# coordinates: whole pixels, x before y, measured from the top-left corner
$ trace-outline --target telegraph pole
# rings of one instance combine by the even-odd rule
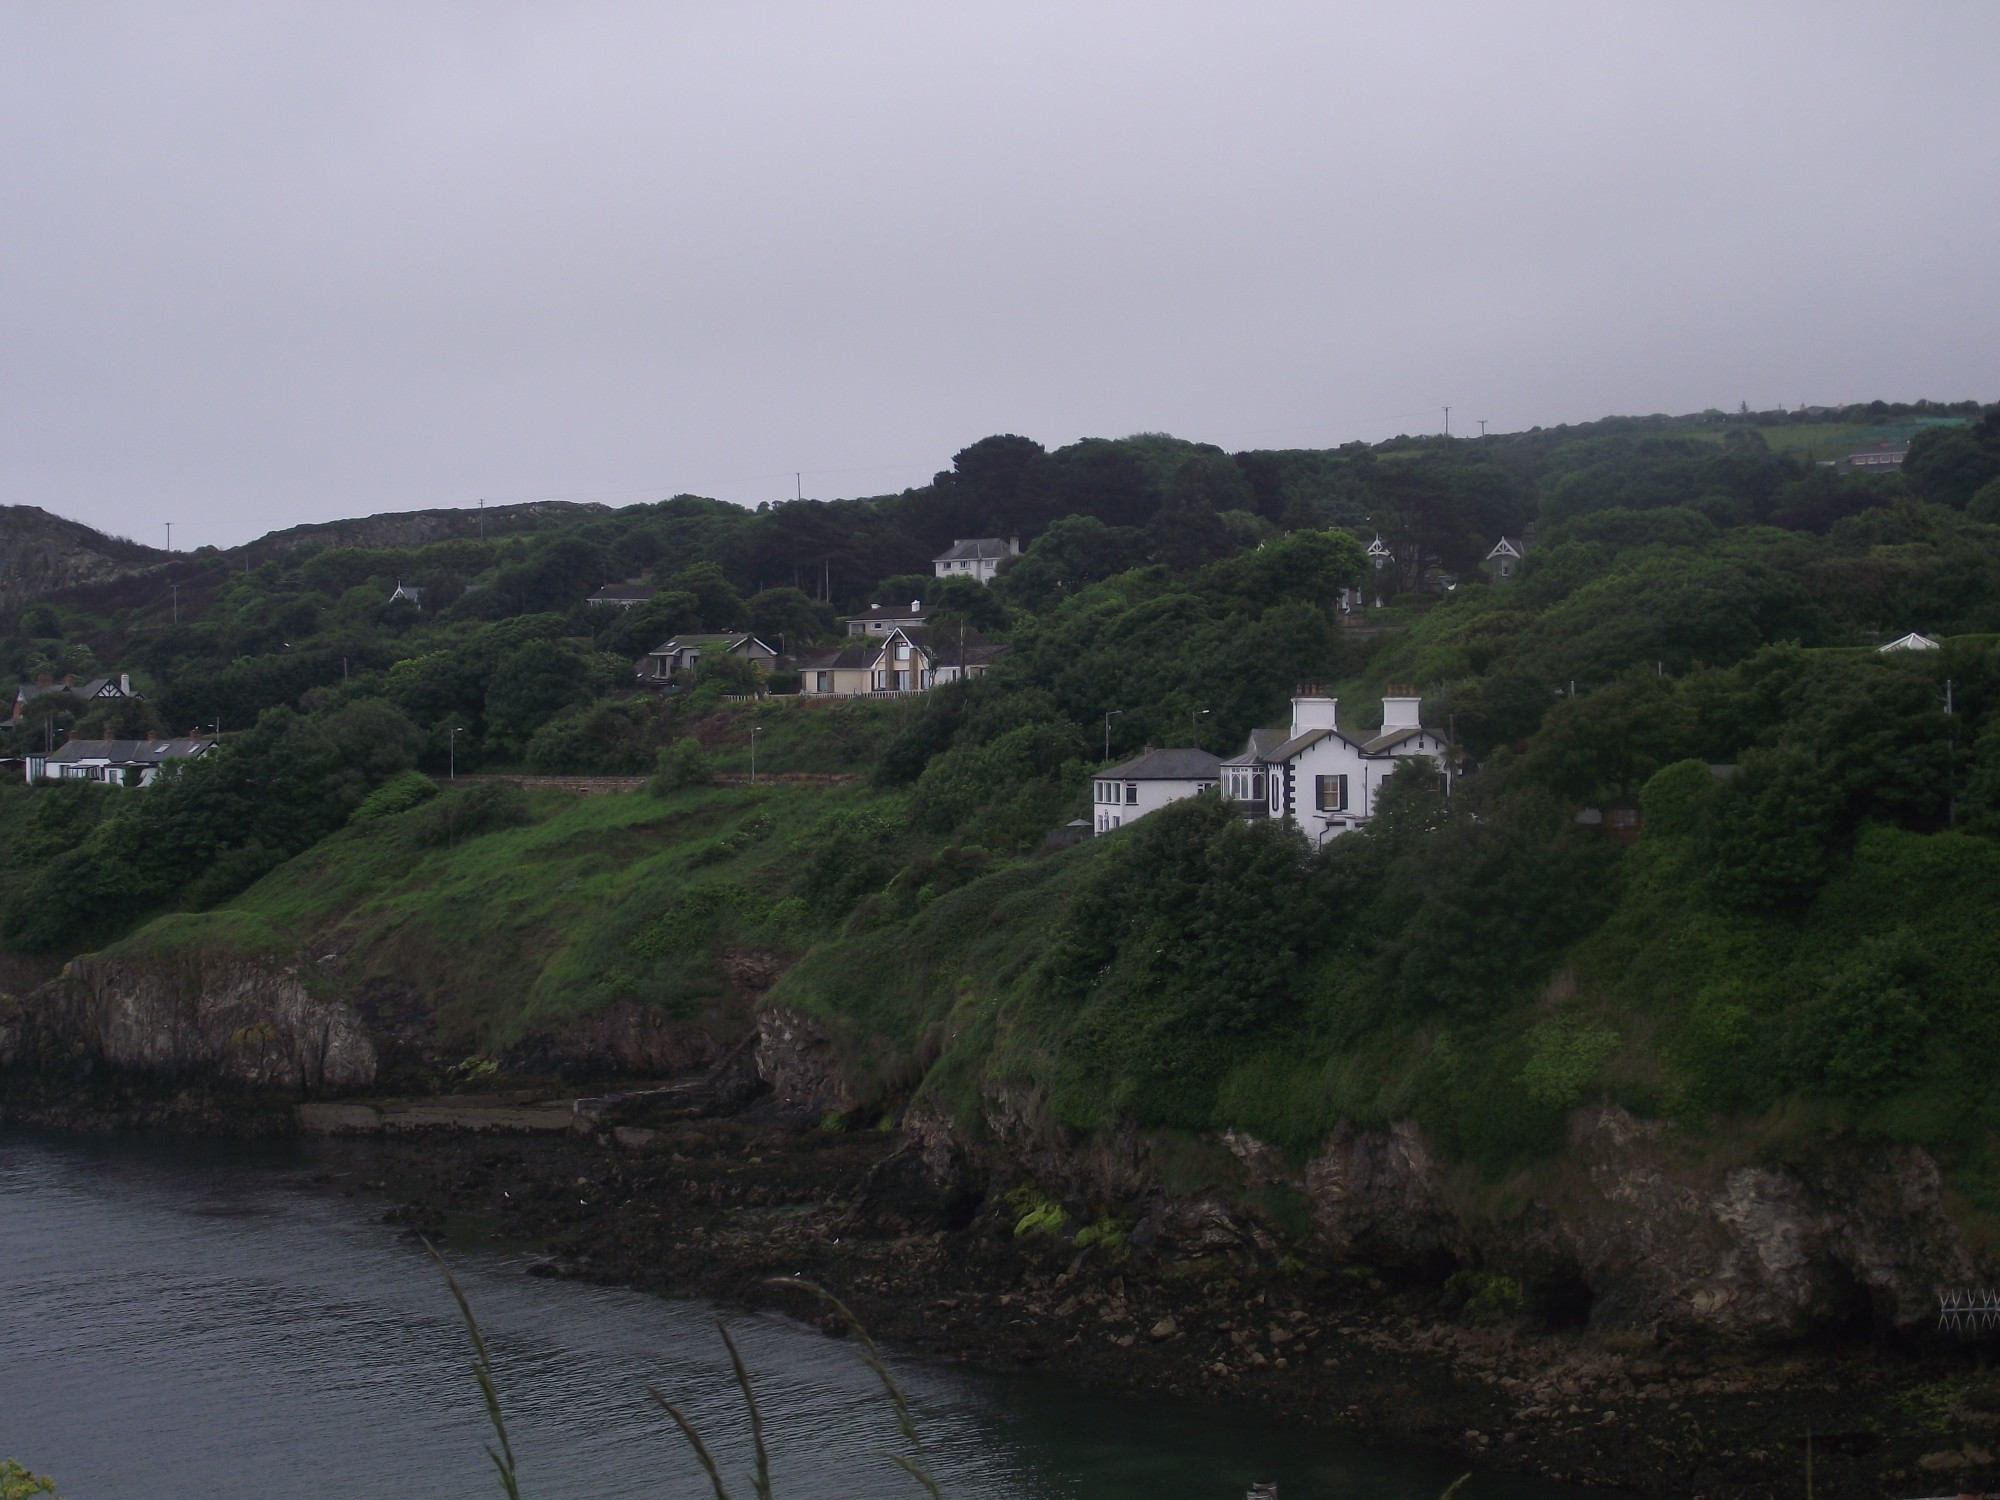
[[[1488,423],[1488,419],[1478,419],[1480,430],[1480,435],[1482,439],[1486,436],[1486,431]]]
[[[1110,720],[1122,714],[1123,710],[1114,710],[1106,713],[1104,717],[1104,759],[1108,762],[1110,758]]]
[[[178,621],[178,583],[170,583],[170,589],[172,593],[172,615],[173,623],[177,625]]]
[[[166,533],[166,549],[170,554],[172,551],[171,531],[173,523],[169,521],[165,523]]]
[[[1448,438],[1450,435],[1450,428],[1449,421],[1451,409],[1449,405],[1443,406],[1444,420],[1444,435]]]

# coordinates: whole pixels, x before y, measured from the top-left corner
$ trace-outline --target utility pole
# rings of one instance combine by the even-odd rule
[[[802,473],[795,470],[795,500],[802,501]]]
[[[1478,419],[1480,430],[1480,435],[1483,440],[1486,435],[1486,431],[1488,423],[1488,419]]]
[[[1190,710],[1190,723],[1191,745],[1198,748],[1198,717],[1209,715],[1210,709]]]
[[[753,725],[750,730],[750,785],[754,787],[756,783],[756,742],[762,726]]]
[[[457,733],[461,732],[461,727],[454,725],[450,731],[448,739],[448,779],[455,781],[455,738]]]
[[[171,531],[173,523],[169,521],[165,523],[166,533],[166,549],[170,554],[172,551]]]
[[[1114,710],[1106,713],[1104,717],[1104,759],[1108,762],[1110,758],[1110,719],[1121,715],[1124,711],[1120,710]]]
[[[483,513],[484,501],[482,497],[478,502],[478,531],[479,539],[483,542],[484,531],[483,530]]]
[[[173,604],[173,612],[172,617],[173,621],[177,626],[178,620],[178,583],[170,583],[170,588],[172,592]]]
[[[1448,438],[1450,435],[1450,427],[1449,422],[1451,409],[1449,405],[1443,406],[1444,418],[1444,435]]]

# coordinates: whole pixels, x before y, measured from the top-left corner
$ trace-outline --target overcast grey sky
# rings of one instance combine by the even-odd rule
[[[1489,418],[1497,431],[1624,412],[2000,394],[2000,3],[1252,4],[883,4],[107,3],[7,0],[0,21],[0,502],[37,504],[148,542],[229,543],[290,523],[388,509],[553,497],[627,503],[689,490],[738,501],[855,494],[919,484],[968,441],[1010,430],[1049,444],[1156,429],[1234,447],[1330,444]]]

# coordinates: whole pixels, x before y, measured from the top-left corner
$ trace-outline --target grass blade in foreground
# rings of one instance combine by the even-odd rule
[[[482,1394],[488,1417],[499,1442],[499,1451],[489,1445],[486,1450],[496,1469],[509,1500],[520,1500],[515,1461],[500,1408],[489,1355],[470,1305],[462,1289],[434,1246],[426,1237],[421,1242],[443,1275],[461,1313],[476,1354],[474,1372]]]
[[[861,1345],[860,1356],[863,1362],[876,1376],[893,1403],[899,1429],[916,1454],[910,1457],[888,1454],[883,1455],[911,1475],[934,1500],[942,1500],[942,1493],[937,1483],[921,1462],[922,1444],[906,1400],[861,1322],[843,1302],[824,1288],[807,1281],[772,1278],[768,1285],[796,1287],[813,1293],[840,1315]]]

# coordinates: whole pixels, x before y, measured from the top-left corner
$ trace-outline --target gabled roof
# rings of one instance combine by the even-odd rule
[[[1917,650],[1934,650],[1941,649],[1941,644],[1936,640],[1915,631],[1877,648],[1882,652]]]
[[[1276,759],[1276,753],[1285,740],[1285,731],[1257,727],[1250,732],[1248,743],[1244,751],[1222,762],[1226,765],[1246,765]]]
[[[1487,561],[1498,556],[1511,556],[1518,559],[1523,557],[1525,552],[1525,544],[1521,539],[1502,535],[1486,556]]]
[[[1218,780],[1221,761],[1211,753],[1194,748],[1155,749],[1109,770],[1095,773],[1100,778],[1130,780]]]
[[[140,740],[70,740],[44,758],[51,764],[72,764],[90,761],[104,761],[114,764],[157,764],[164,760],[190,757],[201,754],[216,742],[212,737],[195,736],[184,738]]]
[[[745,642],[751,642],[770,653],[773,649],[752,635],[745,632],[729,633],[711,633],[678,635],[650,651],[647,655],[667,655],[693,648],[709,647],[721,644],[728,650]]]
[[[864,670],[870,667],[879,654],[879,644],[872,644],[850,646],[799,662],[799,669],[817,671],[843,669],[853,669]]]
[[[972,560],[999,560],[1016,554],[1006,538],[991,538],[956,539],[952,547],[933,558],[933,562]]]
[[[1367,555],[1374,557],[1388,557],[1394,555],[1378,533],[1366,550]]]
[[[1364,756],[1380,754],[1414,736],[1422,735],[1425,731],[1422,726],[1409,725],[1383,731],[1356,746]]]

